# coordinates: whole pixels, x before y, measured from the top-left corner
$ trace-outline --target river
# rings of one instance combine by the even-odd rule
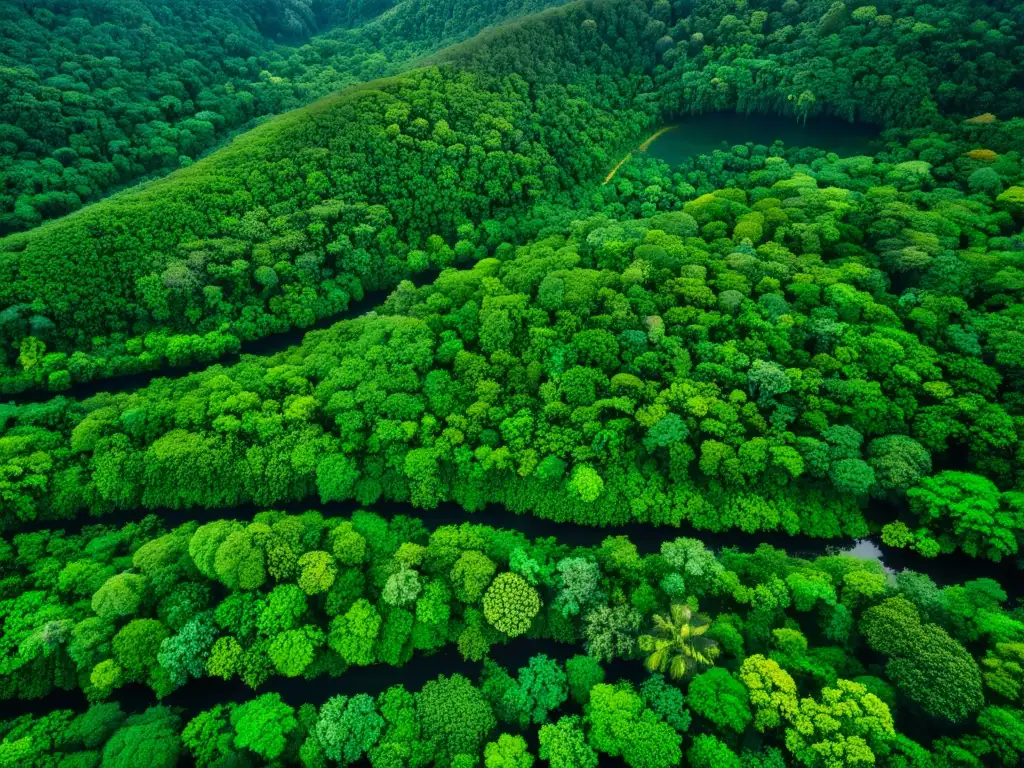
[[[802,558],[841,553],[880,561],[890,574],[908,567],[926,574],[942,585],[983,577],[995,578],[1014,596],[1020,573],[1011,562],[999,564],[976,560],[959,553],[929,560],[912,552],[885,547],[872,540],[821,540],[781,533],[705,532],[688,527],[661,529],[642,524],[597,528],[516,514],[498,504],[470,514],[454,503],[443,503],[433,510],[421,510],[404,503],[380,502],[372,510],[388,518],[403,514],[422,518],[430,529],[469,521],[516,530],[532,538],[553,537],[571,546],[597,546],[608,535],[627,535],[643,555],[658,551],[663,542],[677,536],[694,536],[716,551],[729,546],[748,552],[765,542]],[[817,117],[805,125],[781,117],[719,113],[685,118],[663,128],[634,150],[674,165],[688,164],[700,155],[750,142],[767,146],[780,139],[788,147],[816,147],[842,155],[871,154],[878,149],[877,128]],[[193,680],[167,697],[162,703],[184,709],[186,719],[218,703],[247,700],[273,690],[295,708],[306,702],[318,706],[334,695],[377,694],[400,682],[413,692],[440,674],[459,673],[475,681],[483,665],[463,660],[455,647],[447,647],[430,656],[417,655],[404,668],[381,665],[348,669],[341,677],[311,680],[274,677],[254,692],[238,680],[220,681]],[[37,530],[52,526],[76,531],[91,523],[119,526],[156,513],[169,528],[193,519],[250,519],[260,508],[248,505],[228,509],[130,510],[97,519],[82,515],[71,521],[38,521],[21,526],[19,530]],[[381,291],[370,293],[343,312],[322,319],[311,328],[297,329],[243,344],[241,354],[270,355],[301,342],[310,330],[326,328],[343,319],[357,317],[380,305],[388,293]],[[513,671],[526,664],[530,657],[540,652],[563,661],[582,650],[581,646],[521,638],[491,649],[491,658]],[[212,366],[206,362],[191,367],[127,375],[75,385],[68,395],[84,399],[96,393],[130,391],[161,377],[180,377]],[[62,707],[81,712],[88,705],[81,691],[56,691],[37,701],[0,701],[0,720],[27,712],[41,713]],[[149,688],[133,684],[117,691],[113,697],[126,711],[137,712],[158,702]],[[294,514],[314,507],[329,515],[348,515],[363,506],[353,502],[321,504],[313,500],[276,506]],[[609,679],[643,679],[641,662],[618,661],[606,666]],[[50,392],[27,392],[2,398],[14,402],[39,402],[55,397]],[[526,738],[536,752],[536,729],[531,729]],[[240,354],[218,361],[226,366],[238,361]],[[601,765],[623,765],[602,755]],[[433,277],[429,275],[416,280],[419,285]],[[629,156],[605,179],[610,180]],[[516,731],[504,725],[498,731]]]
[[[460,674],[475,683],[479,681],[484,662],[465,661],[455,646],[449,645],[430,655],[418,653],[403,667],[380,664],[349,668],[340,676],[309,679],[273,676],[255,690],[248,687],[237,678],[230,680],[192,679],[160,701],[151,689],[143,684],[131,684],[115,690],[109,700],[117,702],[126,713],[138,713],[158,704],[177,708],[182,716],[182,725],[200,713],[220,704],[245,702],[267,693],[278,693],[283,701],[296,709],[307,703],[319,707],[334,696],[365,693],[375,697],[389,688],[400,684],[411,692],[417,692],[428,682],[442,675]],[[582,645],[559,643],[553,640],[522,637],[491,647],[488,657],[515,675],[518,669],[527,665],[531,657],[542,654],[563,663],[573,656],[586,652]],[[32,700],[0,700],[0,721],[26,714],[41,715],[60,709],[83,712],[90,706],[83,691],[76,689],[71,691],[55,690],[43,698]],[[602,663],[608,682],[628,680],[638,686],[648,677],[641,660],[616,659],[610,663]],[[518,733],[525,738],[533,755],[538,753],[537,727],[521,728],[500,722],[489,737],[496,740],[498,733]],[[570,698],[551,717],[552,722],[564,714],[582,714],[580,707]],[[601,755],[601,766],[625,766],[624,761]],[[178,766],[194,765],[190,754],[183,750]],[[369,761],[364,758],[350,765],[369,766]]]
[[[641,145],[637,151],[645,151],[647,156],[662,160],[673,166],[686,163],[697,156],[718,150],[729,151],[732,146],[750,143],[769,147],[776,141],[780,141],[788,148],[804,147],[821,149],[842,156],[873,154],[880,149],[879,127],[862,123],[852,124],[837,118],[824,116],[813,118],[804,123],[788,118],[763,114],[712,113],[703,115],[684,117],[668,126],[648,146]]]
[[[626,154],[606,176],[603,183],[609,183],[625,163],[638,153],[676,165],[692,162],[699,156],[740,144],[750,143],[769,146],[777,139],[788,147],[814,147],[844,155],[871,154],[879,149],[878,127],[861,123],[852,124],[834,117],[817,117],[803,123],[788,118],[762,114],[750,115],[722,112],[681,118],[659,128],[632,151]],[[387,298],[389,291],[381,290],[367,293],[360,301],[352,302],[346,310],[322,318],[310,327],[297,328],[242,343],[241,351],[214,361],[198,362],[175,368],[162,367],[158,370],[119,375],[75,384],[64,393],[38,389],[0,395],[0,400],[12,403],[44,402],[58,396],[85,399],[101,392],[117,393],[141,388],[157,378],[177,378],[218,365],[230,365],[239,361],[243,355],[270,355],[299,344],[309,331],[328,328],[341,320],[355,318],[373,310]],[[429,284],[439,273],[430,270],[409,279],[417,285]]]
[[[856,540],[852,538],[822,539],[776,531],[745,532],[740,530],[712,532],[685,525],[677,527],[659,527],[641,523],[601,527],[558,521],[527,514],[518,514],[499,504],[491,504],[476,512],[470,512],[453,502],[442,502],[435,509],[425,510],[406,502],[381,500],[371,505],[362,505],[355,501],[323,503],[312,499],[272,505],[274,509],[297,515],[311,509],[319,510],[326,516],[350,516],[355,510],[368,509],[387,519],[400,515],[421,518],[428,530],[468,522],[517,531],[532,539],[551,537],[568,546],[597,547],[608,536],[627,536],[641,555],[656,553],[664,542],[683,536],[699,539],[715,552],[728,547],[750,553],[763,543],[782,549],[792,556],[810,559],[823,555],[844,554],[879,561],[890,574],[906,569],[928,574],[940,587],[978,578],[991,578],[998,581],[1011,597],[1024,593],[1024,588],[1018,587],[1021,572],[1010,559],[999,563],[970,557],[960,552],[927,558],[913,551],[888,547],[874,537]],[[103,524],[118,527],[153,514],[169,529],[193,520],[206,521],[225,519],[248,521],[267,506],[245,504],[230,508],[152,509],[123,510],[97,518],[81,513],[69,521],[37,520],[19,524],[17,533],[56,528],[75,533],[89,525]],[[895,519],[897,512],[887,508],[878,515],[883,519]]]
[[[392,290],[376,290],[365,293],[362,299],[351,302],[345,310],[325,316],[308,327],[294,327],[286,331],[247,341],[243,341],[239,353],[226,355],[215,361],[199,361],[179,367],[162,367],[156,370],[117,375],[74,384],[68,391],[56,392],[40,389],[33,389],[22,392],[0,394],[0,401],[15,404],[44,402],[61,397],[83,400],[100,393],[115,393],[135,391],[160,378],[179,378],[219,366],[230,366],[240,362],[244,356],[268,356],[282,352],[291,347],[301,344],[308,333],[329,328],[341,321],[356,318],[374,311],[388,298]],[[438,271],[427,271],[406,279],[417,286],[427,285],[437,277]]]

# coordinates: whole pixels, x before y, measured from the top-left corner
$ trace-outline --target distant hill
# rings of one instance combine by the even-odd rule
[[[292,109],[350,84],[395,73],[420,56],[467,37],[490,25],[561,2],[538,0],[412,0],[400,3],[335,0],[92,0],[0,3],[0,178],[0,235],[22,230],[71,211],[119,187],[185,166],[238,130],[266,116]]]

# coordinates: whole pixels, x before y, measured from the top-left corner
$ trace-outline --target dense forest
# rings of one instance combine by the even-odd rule
[[[657,551],[641,555],[627,537],[608,537],[597,547],[573,547],[483,525],[442,526],[430,532],[419,519],[360,511],[347,518],[261,512],[250,521],[216,520],[166,531],[155,516],[119,529],[95,525],[76,537],[57,532],[21,534],[3,542],[3,586],[9,594],[0,687],[6,697],[41,697],[58,688],[83,693],[89,709],[18,717],[5,725],[2,756],[12,765],[171,765],[186,753],[200,766],[354,763],[367,754],[372,766],[474,766],[529,766],[535,761],[522,734],[538,729],[539,757],[557,768],[592,767],[612,756],[635,768],[689,766],[880,765],[961,765],[964,753],[1013,766],[1022,751],[1020,609],[1007,609],[1007,594],[989,578],[939,588],[929,577],[907,570],[890,580],[877,563],[839,555],[803,561],[771,547],[714,554],[695,538],[666,538]],[[368,693],[330,696],[320,705],[285,703],[273,685],[278,678],[327,679],[369,665],[402,666],[451,646],[480,667],[477,679],[443,674],[414,691],[401,684]],[[198,680],[239,680],[260,695],[184,715],[158,702]],[[534,655],[517,670],[490,661],[491,648],[526,643],[556,650]],[[118,692],[134,684],[151,690],[152,705],[141,714],[124,713]],[[927,737],[922,720],[947,726],[930,753],[904,732]],[[976,722],[974,732],[953,735],[964,722]]]
[[[420,57],[490,25],[558,3],[532,0],[490,0],[482,5],[458,0],[407,0],[391,8],[389,2],[348,2],[341,0],[98,0],[12,0],[0,6],[0,85],[6,95],[0,106],[0,235],[29,228],[47,219],[61,216],[130,182],[186,166],[227,137],[265,117],[303,105],[351,84],[402,71]]]
[[[338,0],[49,0],[0,8],[0,405],[0,766],[284,766],[642,768],[1013,768],[1024,761],[1024,372],[1024,11],[1019,0],[878,0],[871,6],[821,0],[629,0],[349,3]],[[753,140],[666,163],[644,150],[708,113],[874,126],[867,155]],[[889,567],[850,548],[869,539]]]

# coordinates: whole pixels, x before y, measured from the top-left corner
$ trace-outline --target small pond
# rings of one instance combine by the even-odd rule
[[[865,123],[849,123],[838,118],[822,116],[808,120],[805,124],[792,119],[773,115],[728,113],[721,112],[683,117],[667,125],[676,126],[657,137],[646,150],[647,155],[664,161],[671,165],[678,165],[697,155],[708,154],[716,150],[728,151],[732,146],[749,143],[771,146],[774,141],[781,141],[788,147],[814,147],[845,156],[873,154],[881,148],[878,126]]]

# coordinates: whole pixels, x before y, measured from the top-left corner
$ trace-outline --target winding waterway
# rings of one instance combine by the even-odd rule
[[[269,507],[296,515],[315,508],[327,516],[349,516],[357,510],[368,509],[387,519],[402,515],[421,519],[428,530],[468,522],[517,531],[532,539],[551,537],[568,546],[597,547],[608,536],[627,536],[642,555],[656,553],[664,542],[682,536],[697,538],[715,552],[728,547],[744,552],[752,552],[760,545],[767,544],[786,551],[791,556],[809,559],[824,555],[843,554],[877,560],[891,573],[909,569],[926,574],[941,586],[979,578],[995,578],[1012,597],[1024,593],[1020,586],[1021,571],[1009,559],[1000,563],[972,558],[959,552],[928,559],[913,551],[887,547],[875,537],[822,539],[776,531],[745,532],[737,529],[717,532],[698,529],[690,525],[659,527],[641,523],[600,527],[548,519],[529,514],[518,514],[501,504],[491,504],[476,512],[468,511],[454,502],[442,502],[435,509],[424,510],[409,503],[383,500],[367,506],[354,501],[324,503],[311,499],[273,505]],[[202,522],[223,519],[250,521],[254,515],[268,507],[247,504],[229,508],[151,509],[124,510],[96,518],[83,513],[68,521],[38,520],[19,524],[18,533],[54,528],[76,533],[88,525],[104,524],[119,527],[155,514],[169,529],[193,520]],[[892,519],[896,512],[887,511],[881,517]]]
[[[639,152],[676,166],[693,162],[697,157],[742,144],[771,146],[777,140],[789,147],[815,147],[842,155],[871,154],[879,148],[878,127],[860,123],[852,124],[834,117],[817,117],[804,123],[774,115],[719,112],[683,117],[659,128],[619,161],[602,182],[607,185],[624,165]],[[0,400],[16,404],[44,402],[58,396],[85,399],[102,392],[117,393],[141,388],[157,378],[178,378],[219,365],[233,365],[246,355],[271,355],[300,343],[308,332],[327,328],[342,320],[358,317],[371,311],[386,299],[391,291],[379,290],[366,293],[361,300],[350,303],[347,309],[324,317],[309,327],[292,329],[258,339],[243,342],[239,353],[227,355],[215,361],[200,361],[172,369],[164,365],[157,370],[118,375],[75,384],[63,393],[37,389],[0,395]],[[407,278],[416,285],[426,285],[438,275],[435,270]]]
[[[295,327],[283,332],[268,335],[261,338],[242,342],[240,352],[223,356],[215,361],[199,361],[179,367],[169,367],[165,365],[155,370],[119,375],[76,383],[68,390],[60,392],[37,389],[0,395],[0,401],[16,404],[44,402],[60,396],[83,400],[100,393],[117,393],[137,390],[157,379],[174,379],[211,369],[217,366],[229,366],[238,363],[245,356],[270,356],[302,343],[306,335],[312,331],[328,329],[340,321],[357,318],[374,311],[386,301],[392,290],[377,290],[365,293],[363,298],[358,301],[352,301],[346,309],[326,316],[307,327]],[[406,279],[418,287],[431,283],[439,273],[435,271],[427,271]]]
[[[192,679],[159,701],[152,689],[142,684],[131,684],[114,691],[109,701],[117,702],[125,713],[138,713],[158,704],[174,708],[181,712],[183,723],[219,704],[242,703],[268,693],[277,693],[284,702],[297,709],[304,704],[312,704],[318,708],[333,696],[366,694],[376,697],[392,686],[403,685],[409,692],[417,692],[428,682],[442,675],[449,676],[459,674],[476,683],[483,669],[483,662],[464,660],[456,647],[449,645],[430,655],[418,653],[403,667],[380,664],[349,668],[340,676],[311,679],[274,676],[256,689],[250,688],[236,678],[229,681],[202,679]],[[553,640],[522,637],[491,647],[487,657],[513,673],[527,665],[531,657],[542,654],[563,663],[571,657],[585,652],[581,645],[559,643]],[[90,705],[82,691],[76,688],[72,691],[55,690],[43,698],[32,700],[0,700],[0,721],[26,714],[41,715],[60,709],[83,713]],[[602,663],[608,681],[628,680],[639,686],[647,676],[641,661],[616,659],[609,663]],[[501,732],[522,734],[534,755],[538,750],[536,727],[521,729],[506,723],[502,723],[492,732],[491,739]],[[570,699],[553,714],[552,720],[564,714],[581,714],[580,708]],[[601,766],[625,766],[623,761],[602,755]],[[190,755],[183,750],[178,766],[194,765]],[[370,766],[365,758],[350,765]]]

